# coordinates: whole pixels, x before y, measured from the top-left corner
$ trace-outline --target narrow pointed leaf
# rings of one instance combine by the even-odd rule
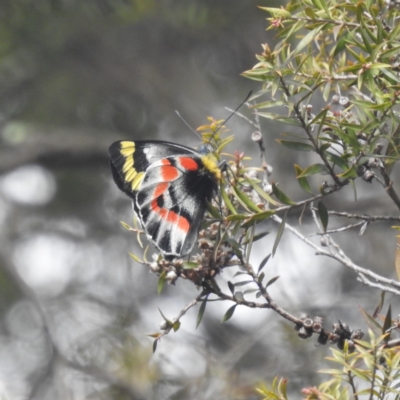
[[[253,283],[255,281],[251,280],[246,280],[248,281],[243,281],[235,283],[234,286],[234,287],[238,287]]]
[[[228,287],[232,295],[234,295],[235,288],[233,284],[231,284],[233,283],[229,281],[227,282],[228,286]]]
[[[282,191],[274,184],[272,184],[272,186],[273,192],[277,199],[283,203],[288,205],[292,205],[297,204],[293,201]]]
[[[141,264],[143,264],[143,262],[139,257],[134,254],[129,252],[129,256],[135,261]]]
[[[199,310],[197,317],[196,328],[197,329],[201,322],[206,309],[207,302],[209,294],[206,294],[208,295],[204,298],[200,307]]]
[[[263,238],[269,234],[271,232],[263,232],[258,234],[257,234],[252,237],[252,242],[258,241],[259,240]],[[243,245],[248,244],[250,240],[249,239],[245,239],[247,240],[243,241]]]
[[[158,309],[159,311],[164,320],[171,326],[172,326],[172,321],[167,318],[163,313],[159,307]]]
[[[162,291],[166,281],[166,277],[167,273],[165,270],[160,274],[158,281],[157,288],[157,293],[160,294],[161,294]]]
[[[132,230],[132,227],[131,227],[126,223],[124,221],[120,221],[121,225],[127,230],[129,231]]]
[[[381,334],[382,330],[382,328],[376,320],[370,315],[361,307],[359,305],[359,309],[361,313],[369,328],[374,332],[379,335]]]
[[[276,206],[279,206],[279,203],[275,200],[259,186],[253,181],[249,179],[246,179],[246,183],[247,181],[257,193],[258,194],[269,203]]]
[[[290,12],[282,8],[264,7],[259,6],[258,8],[259,8],[268,12],[272,15],[278,17],[286,18],[290,18],[291,16]]]
[[[254,224],[265,220],[272,216],[277,211],[273,210],[268,210],[266,211],[265,211],[255,214],[249,218],[247,218],[246,222],[245,222],[240,226],[245,229],[250,227],[254,225]]]
[[[311,43],[320,32],[325,25],[320,25],[319,27],[311,31],[301,40],[297,46],[294,51],[294,54],[298,54],[302,49]]]
[[[153,343],[153,353],[155,353],[157,348],[158,340],[159,339],[155,339]]]
[[[398,280],[400,280],[400,235],[396,237],[396,242],[395,259],[395,267]]]
[[[220,194],[221,192],[221,196],[225,204],[232,214],[237,214],[237,212],[234,207],[226,192],[224,187],[221,187]]]
[[[390,304],[388,308],[388,309],[384,322],[382,329],[382,334],[388,333],[387,332],[392,325],[391,306]],[[385,342],[387,343],[390,337],[390,334],[385,337]]]
[[[261,262],[258,268],[258,273],[262,272],[261,271],[267,263],[271,256],[271,253],[267,255]]]
[[[312,145],[302,142],[290,141],[281,139],[277,139],[276,141],[286,147],[292,149],[300,151],[315,151],[315,149]]]
[[[274,277],[267,282],[266,287],[267,289],[270,286],[280,278],[280,276],[276,276]]]
[[[223,219],[221,215],[220,210],[216,207],[214,207],[211,203],[207,201],[206,205],[208,213],[213,217],[216,219],[222,220]]]
[[[227,310],[227,311],[224,316],[222,320],[222,324],[223,323],[227,321],[231,318],[234,313],[235,310],[237,306],[237,304],[236,304],[232,306]]]
[[[245,220],[249,218],[248,215],[242,214],[232,214],[227,217],[228,222],[229,221],[241,221]]]
[[[311,189],[307,178],[305,177],[300,177],[299,179],[299,175],[303,172],[303,169],[299,166],[296,164],[294,164],[295,171],[298,183],[303,190],[310,194],[313,194]]]
[[[306,176],[314,175],[319,173],[326,174],[328,173],[326,166],[323,164],[314,164],[304,169],[303,172],[296,178],[308,177]]]
[[[381,295],[380,300],[372,315],[372,318],[377,318],[381,311],[383,307],[385,298],[385,291],[382,291]]]
[[[233,190],[238,200],[250,211],[256,212],[260,212],[262,211],[246,194],[238,188],[233,186]]]
[[[286,222],[287,214],[286,212],[279,227],[275,240],[272,251],[272,257],[273,257],[277,249],[279,243],[284,232]]]
[[[324,232],[326,232],[329,220],[329,215],[327,210],[325,206],[321,200],[318,204],[318,208],[319,216]]]
[[[155,332],[157,333],[149,334],[145,335],[156,339],[160,337],[161,335],[161,333],[159,332]]]

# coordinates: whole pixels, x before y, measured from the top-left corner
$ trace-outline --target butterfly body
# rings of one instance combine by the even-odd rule
[[[221,171],[216,160],[212,154],[204,150],[198,152],[190,148],[173,143],[161,141],[119,141],[112,144],[109,149],[110,162],[114,181],[120,189],[132,198],[135,212],[146,234],[165,255],[180,257],[189,253],[193,249],[206,207],[206,202],[210,201],[217,188],[221,175]]]

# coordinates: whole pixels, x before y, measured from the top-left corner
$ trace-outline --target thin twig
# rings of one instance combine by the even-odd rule
[[[387,221],[400,222],[400,217],[390,216],[376,216],[362,215],[349,213],[345,212],[333,211],[328,211],[329,216],[330,215],[334,215],[340,217],[344,217],[354,219],[359,219],[370,222],[383,221]]]
[[[336,250],[337,251],[328,250],[318,245],[309,239],[288,223],[286,223],[284,228],[289,230],[305,243],[316,250],[316,254],[326,256],[335,259],[348,268],[352,270],[362,279],[367,276],[377,282],[377,284],[364,279],[363,283],[369,286],[377,288],[376,285],[380,283],[379,289],[390,292],[397,295],[400,295],[400,290],[394,288],[400,288],[400,282],[386,278],[354,263],[332,239],[329,235],[325,235],[329,239],[329,243],[333,244]],[[280,224],[282,220],[279,216],[274,215],[270,218]]]

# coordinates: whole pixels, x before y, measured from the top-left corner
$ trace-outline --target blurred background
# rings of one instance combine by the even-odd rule
[[[255,54],[262,51],[260,43],[274,43],[271,31],[265,32],[267,15],[256,7],[280,5],[267,0],[163,0],[2,0],[0,7],[0,399],[256,399],[251,386],[262,380],[270,380],[276,375],[289,377],[291,390],[317,384],[321,378],[313,374],[329,351],[328,346],[316,348],[316,340],[300,341],[293,327],[268,310],[237,309],[233,318],[225,325],[219,322],[231,304],[209,303],[201,326],[195,330],[197,309],[192,309],[182,320],[182,329],[165,337],[152,355],[152,339],[145,335],[159,331],[160,310],[171,319],[198,294],[194,286],[181,280],[157,296],[157,276],[132,260],[127,253],[142,254],[134,235],[121,228],[120,220],[132,224],[131,202],[111,182],[106,148],[118,139],[152,139],[169,140],[194,147],[199,141],[174,113],[177,109],[193,128],[206,123],[208,115],[222,120],[230,115],[224,107],[236,108],[251,89],[257,91],[261,86],[239,75],[256,63]],[[277,253],[265,273],[282,277],[270,290],[278,303],[297,315],[301,312],[324,316],[329,324],[339,319],[364,329],[356,305],[371,308],[378,302],[379,293],[367,290],[357,283],[355,277],[330,260],[316,258],[311,250],[285,233]],[[359,239],[357,233],[341,243],[357,262],[378,269],[383,274],[393,274],[394,237],[382,223]],[[272,177],[287,193],[298,200],[305,196],[294,182],[293,153],[274,142],[284,127],[262,122],[268,160],[274,169]],[[236,138],[230,150],[246,151],[259,165],[258,147],[249,139],[254,128],[237,115],[227,125]],[[375,193],[369,185],[355,205],[351,187],[330,199],[327,205],[339,210],[343,198],[356,210],[370,205]],[[271,234],[254,248],[254,266],[271,251],[275,235]],[[374,201],[374,212],[393,211],[390,201]],[[297,163],[306,166],[308,154],[298,156]],[[276,231],[275,224],[268,222],[261,228]],[[225,271],[220,284],[233,276]],[[299,216],[294,212],[291,222],[296,223]]]

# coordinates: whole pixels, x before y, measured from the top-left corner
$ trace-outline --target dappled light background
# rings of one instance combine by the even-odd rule
[[[251,385],[277,375],[290,377],[292,390],[319,383],[312,371],[323,365],[328,348],[316,348],[314,338],[301,342],[292,326],[270,311],[238,307],[233,318],[225,324],[219,323],[230,304],[210,302],[200,327],[196,330],[197,309],[192,309],[182,320],[182,329],[164,338],[153,356],[150,334],[158,331],[162,318],[158,309],[171,319],[199,293],[193,285],[182,280],[157,295],[157,276],[133,261],[127,253],[142,254],[134,234],[124,230],[119,221],[133,222],[131,202],[114,185],[108,168],[107,147],[117,139],[160,139],[195,147],[199,141],[174,113],[176,109],[193,128],[205,124],[207,115],[224,120],[230,113],[223,107],[236,108],[251,90],[260,90],[259,84],[239,76],[256,63],[255,54],[262,51],[260,44],[275,41],[257,5],[279,6],[268,1],[152,0],[121,1],[7,0],[0,5],[0,349],[0,399],[246,399],[257,398]],[[285,232],[275,257],[267,264],[266,275],[281,277],[271,288],[271,294],[279,304],[298,316],[302,312],[323,316],[331,323],[339,318],[362,326],[355,304],[371,309],[378,302],[379,294],[366,298],[367,292],[349,272],[335,262],[319,258],[306,246]],[[306,197],[294,180],[293,162],[307,164],[310,154],[294,154],[274,141],[286,127],[261,120],[268,161],[273,168],[272,178],[292,198]],[[353,234],[338,241],[357,261],[390,276],[393,266],[393,237],[384,232],[382,222],[366,233],[368,248]],[[253,166],[260,164],[257,146],[249,139],[254,128],[236,114],[227,124],[236,139],[229,149],[244,151],[253,158]],[[269,221],[258,228],[272,232],[254,246],[252,263],[257,266],[272,249],[277,226]],[[373,185],[359,183],[357,205],[350,187],[344,190],[346,201],[359,209],[375,200]],[[332,195],[326,205],[340,210],[341,196]],[[219,279],[223,288],[236,271],[225,271]],[[297,224],[301,210],[290,214],[289,221]],[[389,201],[375,207],[394,211]],[[304,222],[303,228],[311,234],[316,228]],[[243,107],[242,113],[251,118],[251,112]],[[315,190],[323,180],[312,182]]]

